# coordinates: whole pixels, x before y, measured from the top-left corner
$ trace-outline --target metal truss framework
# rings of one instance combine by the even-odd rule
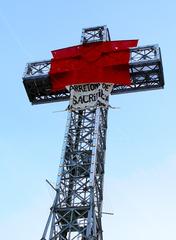
[[[93,239],[102,240],[102,226],[101,221],[102,211],[103,189],[104,164],[106,145],[107,113],[107,109],[103,108],[98,108],[96,109],[92,109],[80,111],[69,112],[63,148],[56,187],[56,195],[42,238],[42,240],[47,240],[45,239],[54,240]]]
[[[110,36],[109,31],[107,27],[108,26],[100,26],[98,27],[84,28],[82,31],[81,43],[84,44],[86,43],[97,42],[110,40]]]
[[[107,117],[108,109],[100,107],[82,110],[70,111],[68,115],[66,130],[56,186],[56,195],[52,206],[50,210],[50,214],[41,240],[103,240],[101,219],[102,215],[103,187],[104,169],[106,143]],[[115,85],[111,94],[116,94],[162,88],[164,84],[162,67],[160,51],[158,46],[152,45],[153,46],[140,47],[131,49],[130,69],[132,82],[131,86],[119,86]],[[49,77],[50,61],[40,61],[42,62],[29,63],[26,68],[23,80],[30,102],[33,104],[56,102],[68,100],[71,95],[66,90],[52,94]],[[81,40],[82,44],[89,42],[100,41],[109,41],[110,37],[109,32],[106,26],[102,26],[93,28],[83,29]]]
[[[131,53],[130,60],[130,65],[131,85],[114,85],[112,92],[112,95],[117,94],[127,93],[141,91],[157,89],[161,89],[164,85],[164,81],[162,63],[160,49],[157,45],[153,45],[149,46],[139,47],[129,49]],[[38,104],[45,103],[58,102],[62,101],[69,100],[71,94],[66,90],[60,91],[53,93],[51,91],[51,86],[49,77],[50,61],[39,61],[41,62],[28,63],[23,77],[23,82],[29,99],[32,104]],[[88,35],[86,32],[86,36],[91,34]]]
[[[101,107],[72,111],[68,113],[68,117],[62,153],[58,176],[56,186],[56,196],[41,240],[71,240],[75,239],[84,240],[103,240],[101,219],[102,215],[103,188],[104,166],[106,143],[107,115],[108,109]],[[103,33],[98,35],[102,37],[108,36],[107,31],[104,27],[99,27],[96,29],[84,30],[82,38],[85,42],[93,41],[97,33],[97,30]],[[95,31],[92,35],[93,40],[90,37],[88,32]]]

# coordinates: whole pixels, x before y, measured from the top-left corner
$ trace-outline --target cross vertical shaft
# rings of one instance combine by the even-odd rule
[[[71,240],[75,239],[86,240],[90,239],[103,240],[101,219],[102,213],[103,189],[104,166],[106,145],[107,115],[108,109],[98,107],[89,109],[72,111],[68,113],[67,124],[58,176],[56,186],[56,195],[54,201],[42,238],[42,240]],[[93,28],[83,29],[82,38],[81,37],[82,44],[91,42],[104,41],[110,40],[108,29],[105,26]]]

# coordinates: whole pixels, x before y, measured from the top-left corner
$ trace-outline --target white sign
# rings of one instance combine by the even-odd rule
[[[91,84],[84,84],[69,86],[68,88],[70,91],[71,96],[70,97],[70,109],[83,109],[92,107],[96,107],[98,105],[108,106],[108,97],[112,90],[113,86],[113,84],[103,83],[95,83]]]

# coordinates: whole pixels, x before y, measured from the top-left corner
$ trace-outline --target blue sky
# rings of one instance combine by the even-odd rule
[[[104,196],[104,211],[114,212],[114,216],[103,216],[104,239],[137,240],[142,240],[166,239],[175,240],[176,236],[175,226],[176,222],[176,192],[175,188],[176,180],[176,138],[176,113],[175,109],[176,95],[175,58],[176,52],[175,46],[176,32],[175,26],[176,20],[176,4],[174,0],[122,1],[112,0],[66,1],[23,1],[19,0],[11,1],[0,1],[0,23],[1,35],[0,42],[1,64],[1,82],[0,107],[1,111],[0,126],[1,137],[0,142],[1,147],[0,156],[1,161],[0,180],[0,235],[2,239],[24,240],[40,239],[47,219],[54,195],[52,190],[45,182],[46,178],[55,183],[60,156],[66,121],[66,112],[52,114],[54,111],[64,109],[68,103],[59,103],[36,106],[31,106],[27,98],[21,79],[27,62],[42,60],[51,58],[51,50],[78,44],[80,40],[82,28],[106,24],[109,28],[112,40],[129,39],[140,39],[139,46],[158,43],[161,47],[166,85],[164,90],[128,94],[111,97],[111,105],[120,107],[120,110],[110,110],[109,115]]]

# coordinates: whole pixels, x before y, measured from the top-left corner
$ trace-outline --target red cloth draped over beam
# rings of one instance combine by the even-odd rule
[[[53,57],[51,61],[50,76],[52,88],[52,92],[63,90],[66,86],[71,85],[91,83],[113,83],[119,85],[130,85],[131,83],[129,69],[130,47],[136,47],[139,40],[124,40],[122,41],[113,41],[103,42],[89,43],[81,45],[66,48],[52,51]]]

